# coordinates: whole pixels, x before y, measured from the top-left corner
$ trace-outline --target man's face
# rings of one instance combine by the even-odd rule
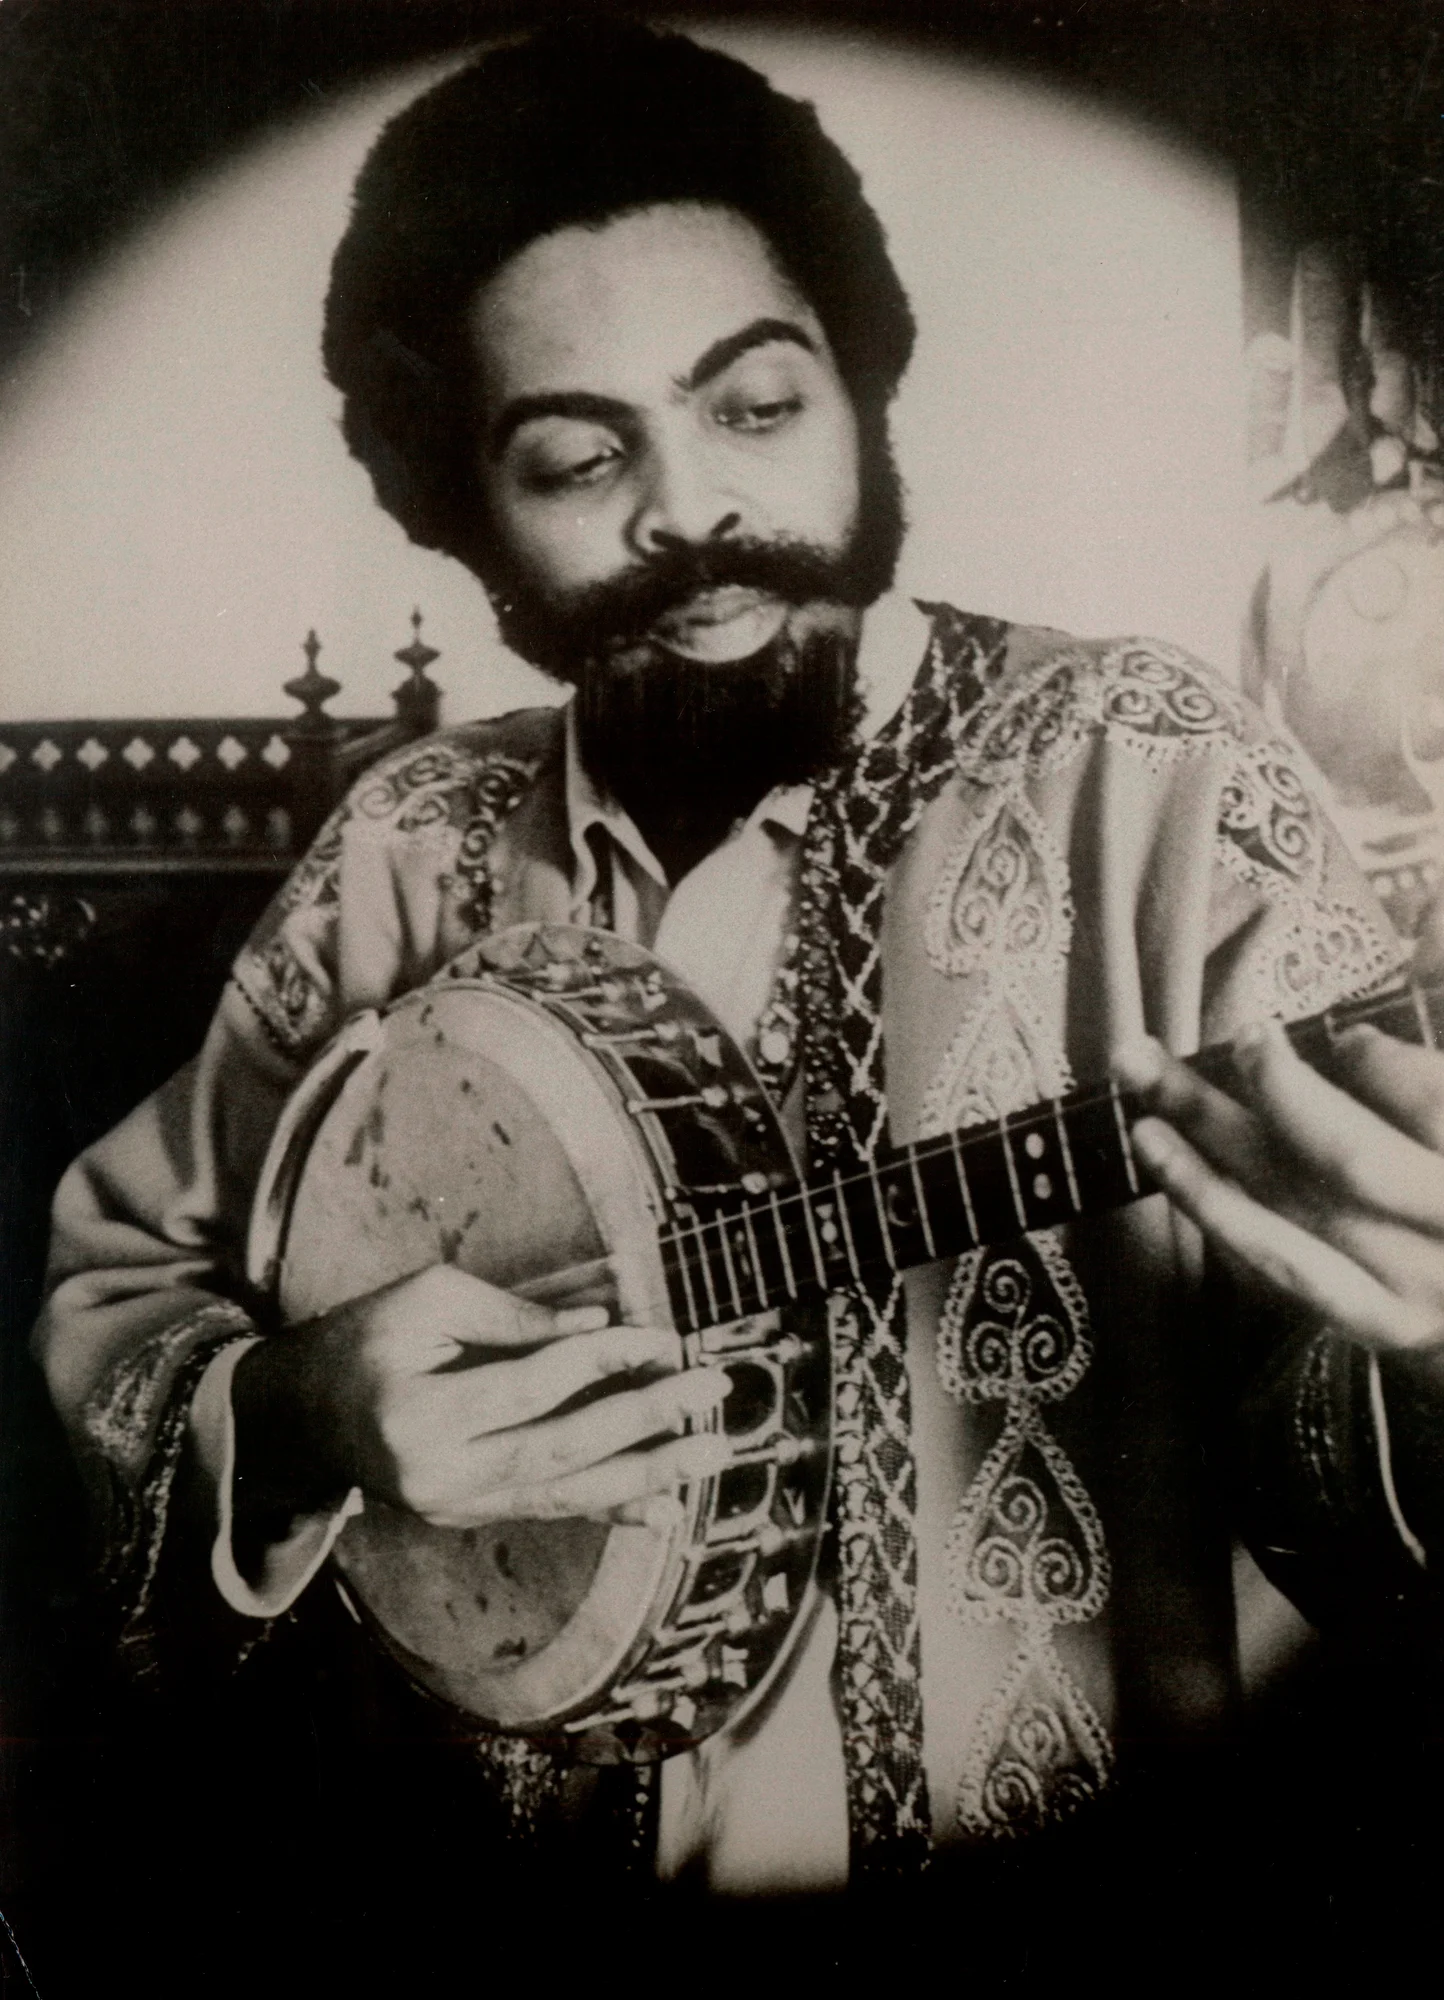
[[[669,203],[633,212],[594,228],[568,227],[531,243],[479,291],[468,318],[482,397],[481,477],[490,533],[501,548],[505,595],[531,600],[530,628],[609,641],[635,638],[682,660],[718,666],[751,658],[775,640],[808,602],[834,597],[859,514],[859,453],[855,415],[817,316],[778,270],[757,230],[733,210]]]

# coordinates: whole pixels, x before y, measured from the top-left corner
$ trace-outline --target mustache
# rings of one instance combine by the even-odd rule
[[[635,644],[662,618],[686,605],[701,592],[729,587],[753,590],[797,607],[824,599],[847,604],[855,594],[848,563],[837,554],[817,546],[793,541],[729,540],[668,550],[622,573],[585,588],[551,614],[565,630],[568,646],[583,655],[616,651]]]

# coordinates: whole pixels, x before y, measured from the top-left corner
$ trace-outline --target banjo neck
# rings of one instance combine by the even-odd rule
[[[1129,1126],[1144,1110],[1141,1101],[1112,1082],[1084,1087],[998,1120],[889,1150],[862,1167],[789,1186],[719,1190],[716,1206],[680,1205],[660,1239],[668,1280],[683,1331],[693,1331],[773,1309],[873,1275],[900,1271],[1125,1205],[1149,1191],[1133,1153]],[[1315,1068],[1326,1068],[1335,1037],[1364,1022],[1416,1046],[1444,1047],[1444,982],[1408,985],[1335,1006],[1286,1028],[1293,1048]],[[1188,1059],[1195,1073],[1223,1085],[1229,1074],[1231,1046],[1220,1043]]]

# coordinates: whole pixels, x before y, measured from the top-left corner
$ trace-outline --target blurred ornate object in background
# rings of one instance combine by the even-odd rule
[[[1444,463],[1433,417],[1438,407],[1435,369],[1406,352],[1375,289],[1355,276],[1346,247],[1316,244],[1294,258],[1288,297],[1289,331],[1259,330],[1247,349],[1250,477],[1261,543],[1244,658],[1244,688],[1294,734],[1315,766],[1333,815],[1401,934],[1413,936],[1444,878]]]

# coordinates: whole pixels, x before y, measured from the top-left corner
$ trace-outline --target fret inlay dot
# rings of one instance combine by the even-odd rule
[[[1032,1185],[1034,1196],[1041,1201],[1046,1201],[1051,1198],[1053,1191],[1052,1181],[1049,1175],[1045,1173],[1039,1173],[1034,1177]]]
[[[1036,1132],[1030,1132],[1025,1139],[1025,1149],[1029,1158],[1035,1160],[1042,1158],[1045,1151],[1045,1143],[1041,1135]]]

